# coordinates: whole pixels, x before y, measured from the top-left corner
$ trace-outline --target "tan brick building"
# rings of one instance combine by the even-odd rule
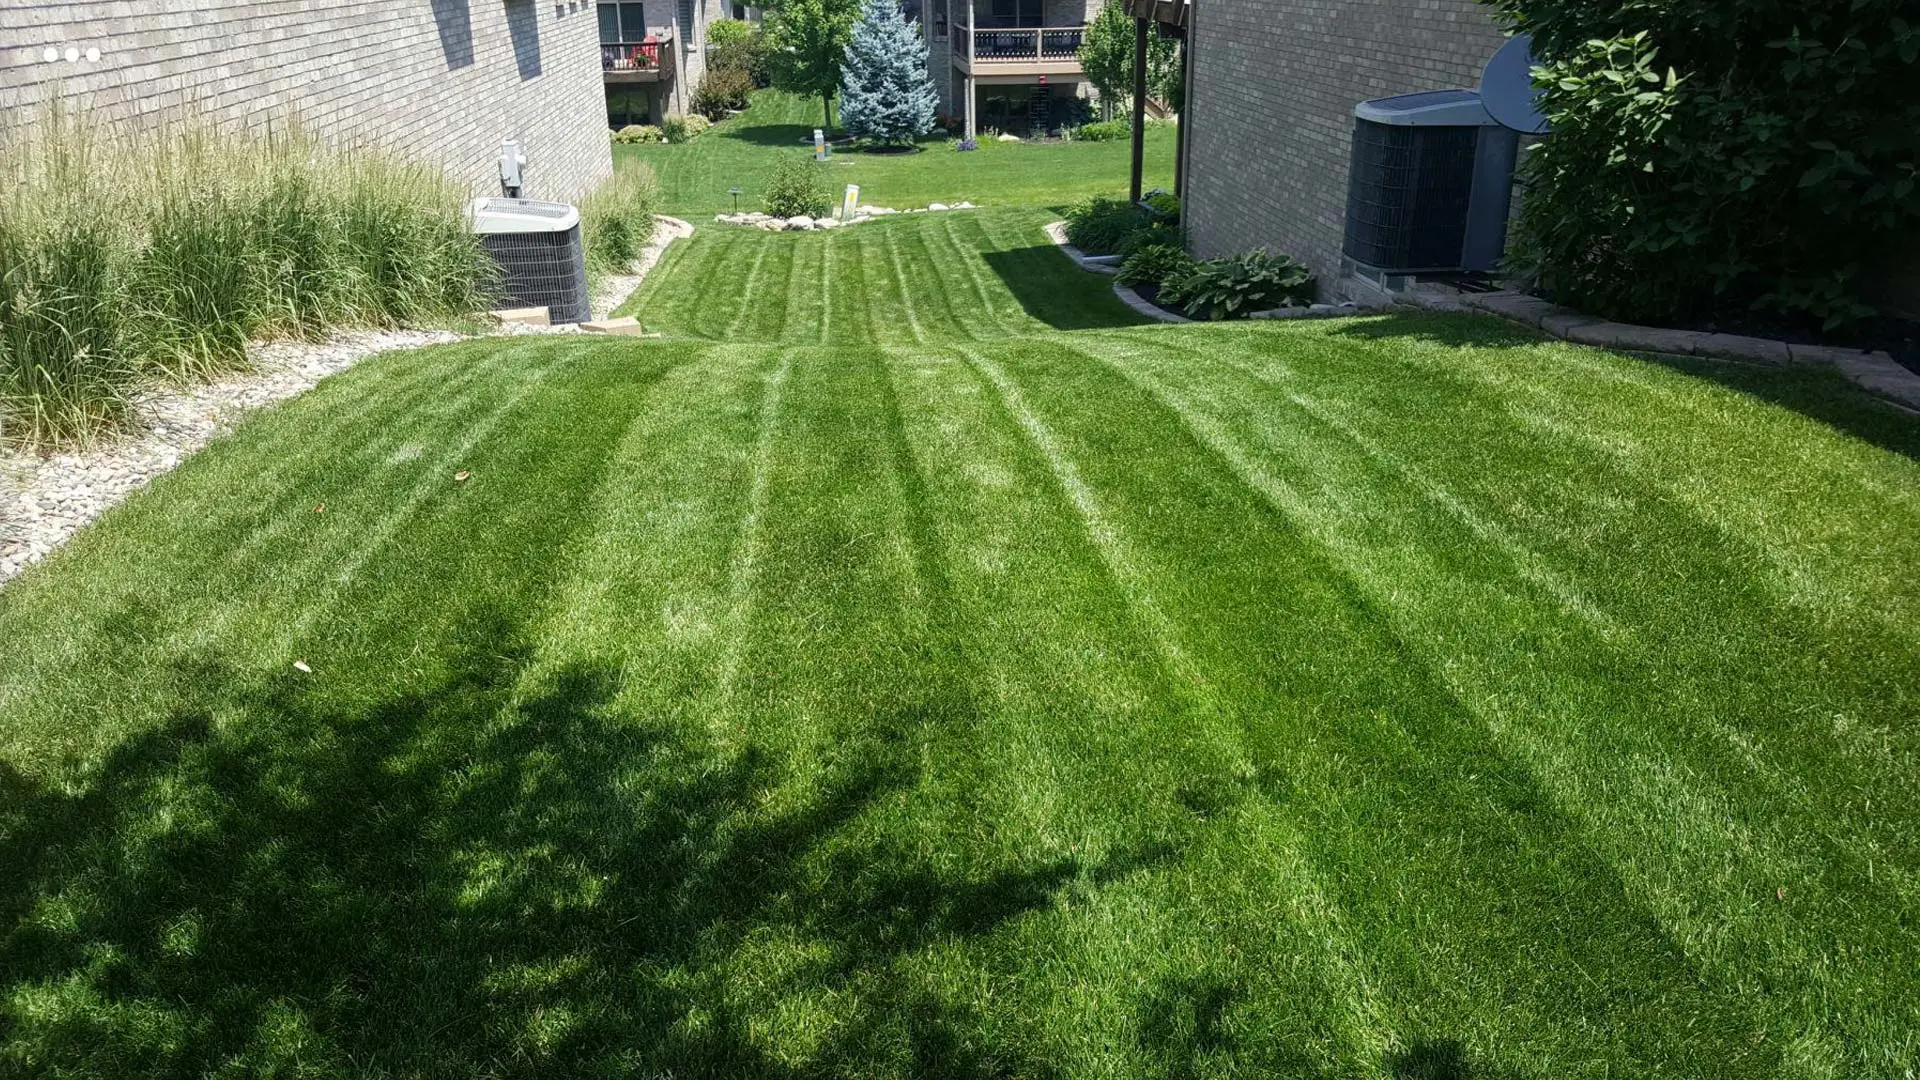
[[[1195,0],[1191,14],[1184,215],[1191,249],[1200,257],[1217,257],[1263,246],[1301,258],[1329,285],[1339,277],[1355,105],[1361,101],[1422,91],[1477,86],[1485,63],[1504,41],[1504,35],[1477,0]]]
[[[691,98],[706,70],[707,27],[724,18],[759,22],[762,8],[728,0],[601,0],[597,5],[598,30],[609,127],[657,123],[666,116],[689,113]]]
[[[439,165],[478,193],[498,193],[498,156],[503,139],[518,139],[523,146],[527,195],[575,199],[611,173],[593,5],[583,0],[77,0],[56,3],[0,0],[0,109],[17,118],[56,93],[108,119],[136,118],[186,108],[232,126],[257,127],[297,114],[308,127],[335,142],[376,144]]]
[[[929,42],[929,68],[940,97],[942,112],[967,124],[970,130],[993,129],[1021,134],[1054,130],[1073,116],[1073,102],[1088,96],[1085,74],[1077,55],[1087,26],[1101,12],[1106,0],[903,0],[907,17],[921,22]]]

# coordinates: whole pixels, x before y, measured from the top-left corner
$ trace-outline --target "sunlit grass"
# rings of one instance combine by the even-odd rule
[[[1067,205],[1083,197],[1124,192],[1129,183],[1130,144],[1126,142],[1084,143],[1002,143],[983,137],[979,151],[958,154],[952,141],[940,136],[924,141],[922,153],[904,156],[837,150],[828,172],[837,199],[846,184],[860,184],[863,202],[903,209],[965,200],[992,207],[1046,207]],[[780,155],[809,154],[811,133],[821,121],[819,103],[769,91],[756,94],[748,112],[718,125],[690,143],[678,145],[615,145],[615,159],[645,162],[657,171],[666,195],[666,212],[694,220],[733,210],[732,188],[741,187],[740,209],[756,210],[774,160]],[[1170,126],[1148,129],[1148,186],[1172,187],[1176,133]]]

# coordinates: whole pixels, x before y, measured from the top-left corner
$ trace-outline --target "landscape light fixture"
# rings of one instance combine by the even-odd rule
[[[733,199],[733,212],[739,213],[739,199],[742,193],[742,189],[738,186],[730,188],[729,192]]]

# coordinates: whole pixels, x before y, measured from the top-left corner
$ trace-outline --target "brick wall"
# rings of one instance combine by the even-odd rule
[[[1196,0],[1193,16],[1185,215],[1191,248],[1201,257],[1214,257],[1264,245],[1302,258],[1329,286],[1338,274],[1343,239],[1353,106],[1362,100],[1427,90],[1476,86],[1483,65],[1505,38],[1476,0]]]
[[[611,173],[594,5],[584,0],[95,0],[58,3],[0,0],[0,109],[25,110],[58,91],[108,119],[137,118],[184,107],[235,126],[258,126],[296,113],[311,129],[338,142],[371,142],[444,167],[478,194],[498,193],[497,156],[502,139],[518,138],[527,158],[527,191],[537,197],[572,200]],[[80,49],[81,60],[45,62],[41,54],[46,47]],[[101,51],[97,63],[83,58],[90,46]]]

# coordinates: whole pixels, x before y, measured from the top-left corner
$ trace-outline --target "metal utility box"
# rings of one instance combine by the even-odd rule
[[[1344,255],[1364,268],[1389,275],[1495,270],[1504,252],[1518,144],[1518,133],[1500,125],[1486,110],[1478,93],[1468,90],[1445,90],[1374,100],[1356,106]]]
[[[547,307],[553,324],[586,322],[592,319],[579,214],[575,207],[566,204],[509,198],[476,198],[471,209],[472,228],[502,272],[505,300],[513,307]]]

